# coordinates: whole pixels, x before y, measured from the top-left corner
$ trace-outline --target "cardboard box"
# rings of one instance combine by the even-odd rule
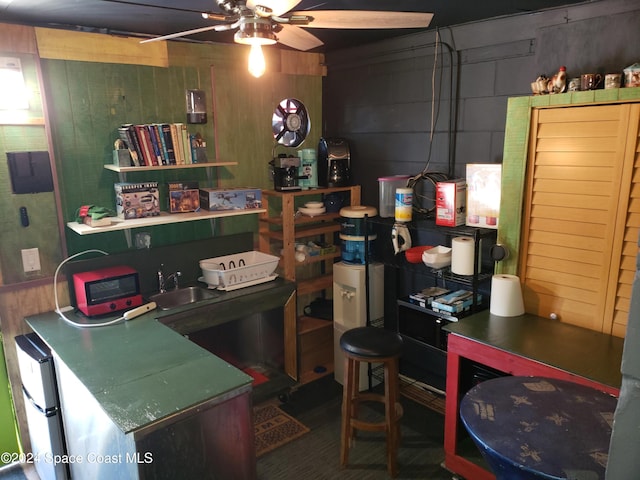
[[[252,188],[220,189],[200,188],[200,205],[202,209],[213,211],[256,209],[262,207],[262,195],[260,189]]]
[[[171,182],[168,184],[169,196],[169,209],[170,213],[180,213],[197,211],[200,209],[199,192],[198,181],[189,181],[187,182]]]
[[[423,308],[427,308],[431,307],[432,303],[435,299],[444,295],[450,292],[450,290],[444,288],[438,287],[432,287],[421,290],[423,291],[415,293],[409,295],[409,302],[417,305]]]
[[[466,204],[466,182],[463,178],[444,182],[437,182],[436,187],[436,225],[453,227],[465,224],[466,218],[465,208]]]
[[[473,292],[465,290],[458,290],[435,299],[431,303],[431,307],[435,312],[458,313],[469,310],[473,304]],[[482,300],[481,294],[478,294],[478,303]]]
[[[467,186],[466,225],[477,227],[498,229],[501,193],[501,180],[502,164],[467,164],[466,168]]]
[[[114,186],[116,197],[116,213],[121,217],[125,219],[142,218],[160,215],[158,182],[139,182],[131,183],[128,182],[124,183],[116,183]]]

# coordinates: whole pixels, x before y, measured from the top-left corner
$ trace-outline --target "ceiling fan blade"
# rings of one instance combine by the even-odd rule
[[[139,43],[148,43],[158,41],[171,39],[181,37],[212,30],[217,30],[222,25],[213,25],[215,26],[210,26],[176,33],[157,37],[152,38],[143,40]],[[225,29],[227,27],[225,24]]]
[[[386,29],[409,28],[424,28],[428,27],[433,17],[433,13],[380,11],[348,10],[309,10],[303,11],[292,12],[291,15],[309,16],[314,18],[305,28],[325,28],[348,29]]]
[[[290,47],[303,51],[306,51],[323,45],[323,42],[314,35],[301,28],[296,26],[283,24],[281,31],[277,32],[278,42]]]
[[[292,9],[296,7],[302,0],[247,0],[246,4],[251,10],[255,10],[256,6],[258,5],[266,7],[272,10],[272,15],[276,16],[280,16]]]

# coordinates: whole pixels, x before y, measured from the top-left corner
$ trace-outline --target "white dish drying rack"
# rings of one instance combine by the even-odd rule
[[[278,276],[274,273],[279,261],[279,257],[255,251],[246,252],[201,260],[200,265],[203,275],[199,280],[208,284],[209,288],[216,288],[220,290],[229,291],[274,280]]]

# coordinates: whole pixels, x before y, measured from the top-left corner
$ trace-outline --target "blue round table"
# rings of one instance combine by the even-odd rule
[[[612,425],[617,399],[611,395],[575,383],[548,378],[507,376],[482,382],[467,392],[460,405],[460,418],[498,480],[566,479],[571,480],[604,480]]]

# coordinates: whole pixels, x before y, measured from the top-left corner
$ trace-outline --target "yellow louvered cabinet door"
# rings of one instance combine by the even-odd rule
[[[626,214],[633,173],[633,161],[629,161],[630,150],[636,149],[638,124],[637,105],[617,104],[611,105],[534,109],[531,123],[521,250],[519,269],[527,312],[544,317],[557,317],[560,321],[611,334],[614,321],[614,304],[620,304],[620,316],[623,316],[623,289],[616,286],[619,282],[626,283],[628,279],[619,275],[625,236],[628,232]],[[630,149],[628,143],[632,138],[634,148]]]
[[[626,188],[622,188],[619,197],[619,212],[617,230],[620,240],[614,246],[612,253],[612,267],[610,275],[606,309],[605,327],[611,326],[607,333],[620,337],[624,337],[626,333],[633,281],[636,270],[636,259],[639,252],[638,243],[640,231],[640,104],[633,104],[630,108],[626,147],[624,158],[624,169],[629,171],[622,175],[630,177],[630,181]]]

